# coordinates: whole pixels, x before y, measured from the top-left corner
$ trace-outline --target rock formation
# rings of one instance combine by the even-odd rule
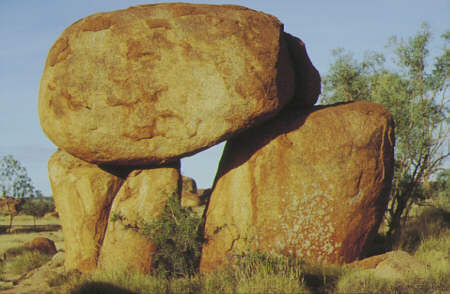
[[[25,247],[30,249],[39,251],[41,253],[54,256],[57,252],[57,250],[55,244],[52,240],[44,237],[37,237],[32,240],[31,241],[24,244]]]
[[[349,264],[349,267],[354,268],[361,269],[364,271],[372,273],[376,278],[391,280],[403,279],[413,274],[419,275],[425,273],[427,269],[427,266],[415,257],[404,251],[400,250],[395,250],[383,254],[370,257]]]
[[[194,179],[186,176],[182,176],[182,194],[189,193],[196,194],[197,192],[197,185]]]
[[[228,262],[227,258],[247,250],[297,256],[312,262],[340,263],[352,261],[359,257],[367,241],[376,233],[386,206],[392,177],[393,161],[393,118],[382,106],[365,102],[359,102],[326,107],[317,107],[306,110],[299,108],[286,109],[278,117],[263,125],[252,129],[229,141],[226,145],[206,215],[206,237],[209,241],[203,248],[201,266],[202,271],[210,271]]]
[[[99,267],[105,269],[120,269],[132,270],[137,272],[148,273],[150,270],[152,259],[156,249],[152,243],[150,238],[143,235],[143,227],[146,222],[150,222],[156,218],[165,206],[167,198],[174,193],[179,195],[179,183],[180,179],[179,168],[179,163],[175,164],[176,165],[142,170],[135,170],[130,173],[113,201],[105,237],[101,250],[99,261]]]
[[[189,177],[183,176],[182,179],[181,202],[181,207],[197,207],[206,205],[206,200],[209,196],[210,192],[210,189],[197,189],[197,186],[195,180]]]
[[[103,241],[112,200],[123,183],[123,179],[95,165],[80,160],[59,149],[49,160],[48,166],[50,182],[56,207],[59,213],[64,236],[65,256],[66,269],[77,269],[83,272],[91,271],[96,268],[100,248]]]
[[[283,34],[287,42],[289,51],[291,56],[295,73],[295,97],[291,102],[292,105],[303,106],[309,107],[315,104],[321,91],[321,80],[319,72],[315,68],[308,57],[304,43],[298,38],[287,33]]]
[[[392,173],[393,140],[392,117],[381,107],[367,102],[312,108],[320,93],[320,75],[309,60],[303,41],[284,32],[282,23],[273,16],[238,6],[199,5],[176,3],[138,6],[129,9],[91,15],[76,22],[65,30],[50,49],[40,84],[38,110],[43,131],[60,149],[50,159],[48,167],[55,203],[64,231],[66,268],[87,272],[98,268],[121,268],[148,273],[155,249],[150,236],[142,236],[143,223],[157,217],[172,192],[180,195],[181,205],[201,215],[212,190],[197,190],[194,180],[180,178],[179,159],[229,139],[220,167],[206,216],[206,233],[209,240],[203,250],[202,269],[207,272],[227,263],[227,255],[249,250],[255,250],[299,256],[314,262],[349,262],[358,257],[378,225],[385,206]]]
[[[318,74],[307,57],[302,43],[286,42],[282,23],[272,16],[237,6],[196,5],[179,3],[138,6],[123,10],[92,15],[73,24],[64,31],[50,50],[42,77],[39,94],[39,111],[42,129],[57,146],[85,161],[102,164],[137,165],[162,163],[197,152],[226,139],[238,132],[274,115],[295,96],[295,83],[302,77],[294,72],[290,49],[303,70]],[[320,90],[320,80],[312,83],[307,79],[309,98],[303,89],[297,99],[307,97],[302,104],[314,105]]]

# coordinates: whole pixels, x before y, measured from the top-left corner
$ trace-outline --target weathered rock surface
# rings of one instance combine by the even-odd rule
[[[24,246],[28,248],[33,250],[37,250],[42,253],[45,254],[50,255],[54,255],[58,252],[57,251],[55,244],[52,240],[44,237],[36,237],[31,241],[24,244]]]
[[[59,149],[49,160],[48,167],[50,181],[56,208],[60,215],[61,224],[63,228],[66,264],[65,265],[68,270],[77,269],[82,272],[87,272],[96,268],[100,246],[103,240],[110,208],[113,199],[123,182],[122,178],[100,168],[96,165],[82,161]]]
[[[320,78],[308,59],[302,42],[283,32],[283,26],[275,17],[238,6],[196,5],[179,3],[140,6],[113,12],[95,14],[80,20],[66,29],[50,49],[42,77],[39,92],[39,113],[42,129],[57,146],[83,160],[99,164],[138,165],[163,163],[200,151],[274,115],[295,96],[298,104],[309,105],[314,103],[320,90]]]
[[[182,176],[182,193],[193,193],[193,194],[197,193],[197,185],[194,179],[186,176]]]
[[[105,269],[115,269],[120,268],[137,272],[148,273],[150,270],[153,254],[157,248],[153,245],[150,238],[143,235],[143,223],[151,221],[160,214],[166,203],[166,200],[174,193],[179,194],[180,175],[179,170],[179,162],[170,166],[141,170],[135,170],[131,172],[115,198],[112,206],[108,224],[104,241],[101,249],[99,261],[99,267]]]
[[[1,293],[4,294],[28,294],[32,293],[34,294],[55,293],[55,288],[52,289],[47,281],[53,277],[64,274],[64,252],[59,252],[54,255],[50,261],[42,266],[31,271],[22,276],[18,279],[9,281],[5,283],[0,282],[0,288],[2,285],[5,289],[2,288]]]
[[[186,176],[182,176],[181,204],[182,207],[195,207],[204,206],[210,194],[210,189],[197,189],[197,185],[194,179]]]
[[[340,263],[353,261],[362,253],[365,245],[377,230],[386,206],[392,177],[393,161],[393,118],[381,105],[365,102],[359,102],[326,107],[317,107],[307,110],[296,108],[286,109],[275,118],[261,126],[250,130],[231,140],[226,145],[206,215],[206,237],[209,241],[202,249],[201,271],[211,271],[227,263],[230,256],[248,250],[297,256],[314,263]]]
[[[365,270],[373,273],[378,278],[393,280],[405,278],[409,275],[423,273],[427,269],[426,265],[416,258],[405,251],[398,250],[394,251],[391,251],[380,255],[374,256],[353,262],[348,265],[351,267]]]
[[[204,199],[200,193],[195,193],[183,192],[181,196],[181,206],[184,207],[197,207],[205,204],[205,200]]]
[[[312,64],[307,54],[305,44],[298,38],[287,33],[283,34],[287,41],[288,47],[292,60],[295,73],[295,97],[291,102],[292,105],[301,106],[311,106],[316,103],[321,92],[321,79],[319,73]]]

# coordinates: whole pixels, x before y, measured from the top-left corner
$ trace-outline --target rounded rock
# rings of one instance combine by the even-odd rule
[[[197,152],[214,145],[274,115],[296,95],[297,74],[293,67],[292,40],[288,40],[283,31],[283,24],[273,16],[238,6],[224,5],[196,5],[179,3],[147,5],[111,12],[94,14],[78,21],[66,29],[50,49],[40,84],[38,109],[42,128],[47,135],[58,147],[75,156],[91,163],[138,166],[168,162]]]

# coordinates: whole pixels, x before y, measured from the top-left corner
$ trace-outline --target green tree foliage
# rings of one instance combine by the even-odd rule
[[[325,102],[330,103],[365,100],[382,104],[394,115],[396,128],[395,173],[386,216],[389,225],[388,240],[393,241],[400,232],[401,225],[407,217],[412,205],[419,202],[425,198],[423,187],[427,186],[431,176],[436,173],[449,153],[443,148],[449,138],[448,123],[448,116],[449,106],[446,91],[449,85],[449,74],[450,50],[446,48],[450,38],[450,31],[441,36],[445,45],[440,55],[433,60],[432,64],[428,64],[431,34],[427,25],[423,25],[417,34],[407,40],[400,40],[394,37],[389,41],[389,46],[393,51],[396,63],[386,66],[385,55],[378,53],[367,54],[365,58],[361,61],[356,60],[351,54],[341,49],[334,51],[335,59],[328,74],[324,77],[323,98]]]
[[[22,206],[21,211],[26,214],[29,215],[33,216],[34,224],[34,226],[36,226],[36,222],[38,218],[42,218],[46,213],[54,211],[55,207],[55,206],[51,198],[50,199],[46,199],[42,197],[38,197],[40,198],[27,198]]]
[[[27,197],[42,196],[42,193],[33,186],[31,179],[28,175],[25,167],[23,167],[19,161],[15,159],[12,155],[7,155],[0,158],[0,196],[19,198],[21,199]],[[10,229],[11,229],[15,215],[20,212],[21,205],[15,205],[14,209],[10,209],[5,211],[10,217]]]
[[[429,188],[434,197],[440,198],[438,197],[444,198],[448,201],[450,201],[450,168],[449,170],[448,168],[443,170],[437,174],[436,180],[431,183]]]
[[[202,218],[190,209],[181,207],[179,197],[175,192],[168,200],[162,213],[155,219],[151,222],[144,224],[143,234],[149,236],[158,248],[152,262],[152,266],[158,274],[169,277],[191,276],[197,272],[199,265],[202,245],[204,241],[202,232],[203,224]]]
[[[40,196],[42,195],[41,192],[34,187],[31,179],[28,175],[25,167],[17,160],[11,155],[7,155],[0,158],[0,196],[7,196],[17,198]]]

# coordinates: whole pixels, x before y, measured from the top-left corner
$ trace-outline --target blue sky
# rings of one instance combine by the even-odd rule
[[[37,111],[38,88],[47,53],[53,43],[65,28],[79,19],[97,12],[117,10],[140,4],[157,3],[152,1],[98,0],[0,0],[0,156],[11,154],[25,166],[35,185],[46,195],[51,195],[47,173],[47,161],[56,148],[46,137],[40,127]],[[450,29],[450,0],[328,0],[302,1],[274,0],[229,1],[189,1],[193,3],[226,4],[238,4],[277,16],[285,25],[285,31],[301,38],[305,43],[311,60],[322,75],[326,74],[332,61],[331,50],[341,47],[353,52],[357,56],[362,56],[367,50],[384,51],[388,38],[393,35],[406,38],[418,31],[421,23],[428,22],[434,37],[430,50],[438,52],[442,45],[439,41],[439,36],[445,31]],[[212,183],[223,144],[181,161],[183,174],[194,177],[200,187],[208,187]]]

